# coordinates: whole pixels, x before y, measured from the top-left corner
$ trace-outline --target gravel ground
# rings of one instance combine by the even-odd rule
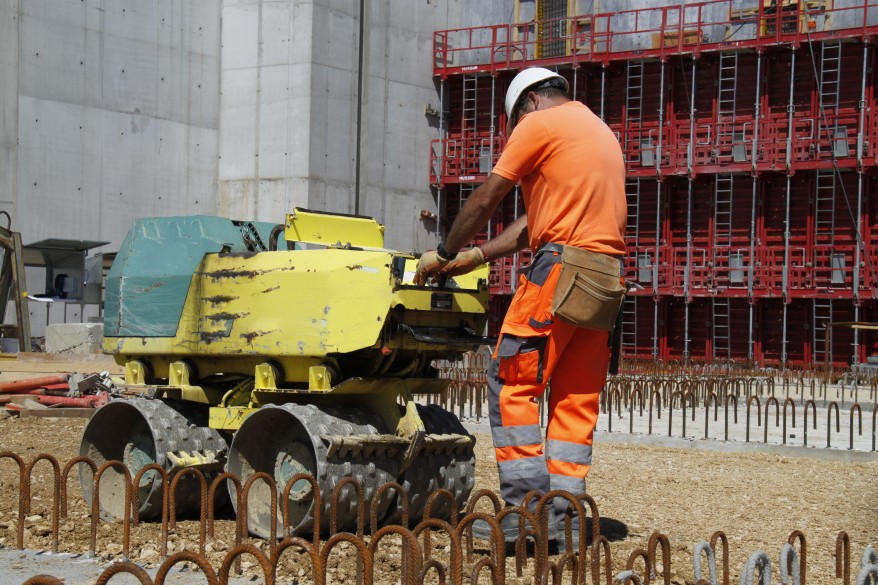
[[[807,583],[835,584],[835,542],[839,531],[845,530],[850,538],[853,576],[865,546],[878,547],[878,459],[868,462],[843,462],[757,453],[724,453],[657,446],[613,443],[597,445],[587,491],[597,501],[605,534],[610,538],[614,573],[622,570],[632,550],[645,547],[650,534],[657,530],[669,537],[672,553],[669,575],[674,583],[693,583],[692,552],[696,544],[721,529],[729,538],[731,576],[735,583],[742,564],[759,548],[767,552],[776,568],[779,551],[792,531],[801,530],[807,537]],[[75,419],[33,419],[1,418],[0,423],[0,451],[15,451],[27,461],[40,452],[52,453],[63,463],[76,455],[84,421]],[[26,548],[37,550],[49,548],[51,485],[50,465],[41,462],[34,471],[33,506],[26,524]],[[9,495],[0,502],[0,549],[15,546],[18,482],[16,465],[4,460],[0,464],[0,490]],[[89,545],[89,515],[81,499],[74,498],[68,519],[61,521],[60,550],[73,553],[87,552]],[[147,524],[132,529],[131,559],[147,566],[158,564],[159,525]],[[477,435],[477,488],[497,489],[497,475],[489,436]],[[98,558],[104,562],[120,558],[122,537],[121,524],[101,524],[98,534]],[[208,556],[216,567],[233,543],[233,521],[219,521],[216,536],[208,545]],[[198,522],[185,520],[170,537],[169,551],[198,550]],[[398,552],[389,547],[376,557],[376,583],[396,583],[400,565]],[[353,578],[353,549],[342,550],[330,557],[330,582],[337,582]],[[292,558],[279,571],[280,584],[308,580],[307,571],[298,559]],[[522,578],[515,577],[514,562],[508,562],[508,583],[532,583],[531,563]],[[434,538],[437,559],[448,556],[442,538]],[[78,486],[70,482],[71,494],[78,495]],[[244,567],[256,568],[245,558]],[[80,582],[69,578],[67,584]]]

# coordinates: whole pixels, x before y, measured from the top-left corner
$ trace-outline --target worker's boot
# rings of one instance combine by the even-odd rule
[[[559,552],[564,553],[569,549],[573,551],[578,551],[580,538],[581,526],[581,522],[575,506],[566,498],[555,498],[553,502],[554,513],[557,524],[557,531],[558,535],[557,539]],[[571,535],[571,541],[567,543],[566,529],[568,509],[570,513]],[[585,493],[586,489],[586,483],[583,479],[580,493]],[[582,502],[585,512],[589,511],[586,503]]]
[[[571,519],[571,539],[568,544],[566,533],[566,516],[556,511],[557,529],[557,540],[559,553],[563,553],[569,550],[576,552],[579,548],[581,523],[575,509]]]
[[[518,538],[520,531],[520,516],[517,514],[508,514],[501,520],[500,524],[505,543],[514,543]],[[549,505],[546,508],[547,517],[548,535],[549,541],[553,541],[563,536],[563,532],[559,532],[559,528],[553,506]],[[477,520],[472,524],[473,534],[474,538],[487,541],[491,541],[491,527],[489,523],[482,520]],[[526,530],[531,531],[532,529],[529,521],[525,518],[524,525]]]
[[[554,510],[557,526],[557,535],[558,549],[559,553],[563,553],[569,550],[576,552],[579,548],[580,537],[584,522],[580,518],[576,509],[565,499],[558,498],[555,503]],[[568,505],[570,510],[571,539],[568,544],[566,533],[567,515]],[[588,507],[585,507],[585,511],[588,512]],[[587,539],[587,534],[582,536]]]

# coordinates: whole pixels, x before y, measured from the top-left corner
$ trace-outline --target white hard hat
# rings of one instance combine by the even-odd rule
[[[514,77],[508,88],[505,99],[505,110],[508,118],[512,118],[512,111],[520,97],[527,89],[541,82],[555,78],[560,79],[563,83],[565,91],[570,90],[567,81],[560,75],[548,69],[539,67],[533,67],[521,71]]]

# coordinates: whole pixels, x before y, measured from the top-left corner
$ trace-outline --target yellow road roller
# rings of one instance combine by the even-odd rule
[[[408,492],[410,523],[419,521],[431,492],[449,489],[459,504],[466,502],[474,483],[474,439],[455,416],[436,405],[417,404],[415,398],[443,392],[450,382],[439,378],[433,360],[453,360],[485,343],[488,267],[431,287],[412,286],[416,256],[384,248],[384,228],[371,218],[296,209],[280,224],[199,216],[150,218],[134,222],[107,276],[103,346],[125,370],[123,393],[95,413],[84,431],[80,453],[99,463],[121,460],[133,478],[145,465],[158,464],[170,474],[195,466],[210,480],[227,470],[244,482],[260,471],[274,477],[280,495],[293,477],[303,472],[315,477],[321,494],[320,526],[316,526],[312,484],[298,479],[289,489],[289,531],[297,535],[329,530],[330,494],[345,476],[361,482],[368,503],[379,487],[395,480]],[[272,511],[270,487],[263,481],[255,482],[246,507],[250,532],[269,538],[272,513],[281,518],[282,497]],[[100,512],[107,517],[124,516],[125,474],[110,468],[101,483]],[[161,515],[162,480],[155,470],[145,472],[136,486],[142,519]],[[201,491],[195,474],[181,477],[176,499],[178,514],[197,509]],[[340,531],[354,528],[358,501],[352,489],[344,490],[335,509]],[[378,522],[398,522],[402,515],[402,497],[387,489],[377,503]],[[94,485],[90,470],[81,465],[80,482],[90,504]],[[431,512],[435,518],[449,515],[448,502]],[[236,487],[228,482],[234,506]]]

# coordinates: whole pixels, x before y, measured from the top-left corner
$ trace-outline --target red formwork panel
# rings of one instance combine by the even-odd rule
[[[660,275],[667,277],[668,281],[663,280],[659,285],[662,290],[670,289],[673,294],[684,294],[687,273],[687,218],[689,214],[689,180],[676,178],[664,181],[662,191],[664,207],[667,211],[667,217],[663,239],[667,244],[668,253],[664,259],[670,269],[660,271]],[[691,252],[695,258],[702,259],[689,264],[689,294],[691,298],[695,283],[703,283],[706,276],[706,259],[705,250],[693,246]],[[705,204],[709,203],[703,196],[698,197],[694,190],[695,184],[693,182],[692,218],[701,214]],[[698,223],[693,221],[692,225],[697,230]]]
[[[700,61],[688,56],[681,56],[667,60],[669,78],[668,85],[669,89],[667,97],[666,142],[663,146],[663,151],[666,156],[668,174],[689,174],[689,150],[693,137],[699,131],[694,126],[692,116],[693,89],[697,89],[698,69]],[[706,101],[707,91],[696,92],[695,98],[702,101],[700,109],[697,105],[695,111],[702,111],[710,105],[709,97]],[[695,77],[692,76],[692,67],[695,63]]]
[[[820,177],[814,172],[797,174],[790,178],[788,196],[786,177],[779,174],[760,180],[765,185],[762,191],[763,211],[761,218],[759,261],[772,289],[782,288],[783,268],[787,264],[787,290],[789,298],[799,297],[828,296],[836,298],[851,298],[854,274],[856,241],[855,217],[850,213],[855,209],[858,190],[857,175],[851,172],[841,172],[835,175],[830,170]],[[834,193],[828,197],[819,191],[826,188],[826,181],[832,181]],[[787,204],[789,207],[789,244],[787,249],[785,240]]]
[[[722,362],[732,361],[740,363],[748,359],[750,335],[749,331],[750,315],[750,305],[746,299],[712,298],[695,298],[688,305],[688,321],[686,315],[686,304],[677,300],[668,304],[667,336],[668,340],[668,358],[677,359],[685,353],[686,329],[688,325],[689,357],[711,361]]]
[[[860,5],[808,6],[803,1],[778,12],[776,3],[758,3],[750,9],[742,8],[740,0],[708,0],[683,6],[641,7],[613,12],[578,15],[535,22],[493,25],[438,31],[434,32],[434,74],[442,79],[459,74],[496,73],[535,65],[577,67],[590,62],[609,63],[622,60],[649,58],[667,59],[680,54],[698,55],[731,49],[767,50],[774,46],[797,46],[807,42],[872,36],[878,32],[875,15],[878,11],[878,1],[866,0]],[[542,48],[548,43],[561,49],[548,56]],[[553,30],[553,38],[547,41],[541,31]],[[846,28],[839,28],[836,23],[845,23]]]
[[[623,357],[641,359],[652,358],[653,354],[655,303],[652,297],[635,291],[627,299],[623,307],[622,352]]]
[[[760,125],[759,147],[765,154],[760,170],[771,171],[785,171],[791,163],[791,153],[789,147],[793,145],[793,138],[798,139],[795,132],[791,134],[790,129],[796,125],[795,121],[806,114],[799,109],[790,111],[790,83],[798,83],[801,87],[802,79],[811,80],[812,75],[803,74],[798,68],[808,65],[801,61],[793,63],[793,51],[775,49],[765,53],[764,59],[765,75],[764,92],[761,104],[762,121]],[[792,71],[796,66],[796,74]],[[795,122],[790,123],[791,117]]]
[[[588,106],[596,115],[600,115],[601,94],[601,68],[599,64],[585,63],[575,71],[575,75],[571,75],[570,72],[560,71],[568,80],[570,84],[570,92],[572,97]]]
[[[748,175],[732,175],[727,178],[720,175],[712,177],[714,181],[713,216],[711,234],[712,250],[709,255],[712,272],[710,285],[719,293],[734,294],[736,290],[742,295],[748,288],[761,290],[766,286],[756,269],[756,252],[751,239],[751,225],[755,215],[756,220],[761,216],[761,183]],[[731,199],[720,203],[717,199],[717,183],[728,179],[731,184]],[[726,208],[730,213],[727,218],[721,217]]]
[[[729,299],[729,338],[728,345],[731,358],[738,361],[746,360],[748,356],[750,337],[746,334],[750,329],[751,302],[744,298]],[[753,325],[752,336],[754,340],[758,338],[760,334],[756,311],[754,305],[753,314]]]
[[[813,91],[813,112],[815,120],[815,136],[809,148],[810,159],[816,161],[831,161],[836,160],[840,163],[855,160],[857,149],[857,137],[860,116],[859,105],[862,98],[862,80],[864,67],[868,68],[869,62],[864,63],[863,45],[859,43],[843,43],[839,40],[827,40],[820,44],[820,52],[812,43],[811,48],[818,65],[817,75],[824,78],[824,92],[823,107],[820,107],[820,92]],[[830,80],[832,76],[831,71],[838,68],[838,81],[833,84]],[[836,53],[840,48],[840,63]]]
[[[655,179],[635,178],[628,181],[626,187],[629,213],[625,238],[628,251],[625,258],[625,274],[628,279],[643,288],[644,293],[649,294],[653,293],[653,273],[656,261],[657,232],[659,207],[658,195],[659,185]]]
[[[627,63],[623,62],[610,64],[601,75],[596,75],[596,82],[602,86],[603,90],[602,99],[600,93],[595,94],[598,99],[589,104],[595,113],[600,116],[602,111],[604,121],[614,133],[624,149],[625,138],[624,134],[627,111],[626,104],[626,79]]]
[[[807,284],[804,288],[812,290],[818,294],[846,295],[849,299],[853,280],[853,270],[856,241],[856,219],[852,214],[856,211],[857,185],[856,173],[826,171],[820,175],[810,172],[802,184],[809,196],[806,232],[805,266],[810,269],[806,277]],[[821,192],[830,181],[834,186],[832,194],[827,199]]]
[[[858,335],[860,343],[860,349],[859,362],[862,363],[866,362],[868,357],[873,356],[878,356],[878,331],[861,330]],[[861,308],[859,316],[859,321],[868,322],[878,322],[878,306],[871,304]]]
[[[488,313],[488,336],[495,336],[499,335],[502,323],[512,299],[512,295],[500,295],[492,294],[489,300]]]
[[[860,294],[862,299],[871,300],[878,298],[878,261],[878,234],[875,230],[878,225],[878,191],[878,178],[873,171],[863,177],[863,194],[861,235],[864,247],[861,260],[863,268],[861,272]]]
[[[758,326],[756,350],[754,358],[757,363],[768,365],[779,365],[783,363],[783,318],[784,302],[780,299],[763,299],[756,306],[758,316],[757,320]],[[789,356],[792,363],[802,363],[802,348],[800,340],[798,345],[793,348],[793,352],[798,352],[798,360],[793,356]],[[801,320],[799,320],[799,329],[801,329]],[[800,319],[804,318],[804,315],[799,315]]]
[[[757,265],[757,254],[755,249],[751,262],[750,229],[753,204],[753,178],[748,175],[703,175],[692,181],[690,194],[689,181],[666,181],[666,194],[669,213],[668,233],[665,238],[670,244],[672,257],[671,288],[678,293],[684,291],[687,274],[689,281],[689,296],[713,296],[717,294],[732,296],[746,296],[750,279],[750,265],[754,266],[753,276],[754,286],[763,289],[767,284]],[[758,190],[755,202],[759,205],[760,200]]]
[[[661,318],[659,322],[659,336],[662,341],[660,358],[666,360],[683,360],[686,334],[686,321],[685,316],[686,304],[684,299],[677,297],[672,297],[661,300]],[[690,304],[689,321],[690,356],[695,355],[704,355],[705,338],[702,334],[704,329],[702,325],[709,319],[708,315],[702,313],[702,305]]]
[[[659,144],[666,145],[667,139],[661,135],[662,129],[660,122],[660,104],[667,103],[666,84],[671,75],[667,70],[662,77],[662,69],[669,69],[659,60],[633,60],[626,63],[625,71],[621,76],[624,85],[623,90],[618,97],[622,99],[622,117],[620,130],[620,142],[629,169],[635,172],[638,168],[655,169],[659,155]],[[619,101],[614,99],[613,107]],[[663,155],[661,163],[665,162]]]
[[[834,319],[853,319],[854,301],[862,304],[860,319],[873,316],[878,252],[872,233],[878,210],[871,197],[878,163],[878,106],[875,94],[875,48],[866,40],[878,31],[878,0],[859,8],[839,7],[806,14],[800,8],[775,14],[758,2],[748,30],[735,0],[712,0],[676,6],[591,15],[591,33],[573,23],[555,28],[568,48],[567,54],[540,58],[539,39],[528,39],[528,28],[504,25],[438,33],[436,74],[446,81],[445,141],[434,141],[430,179],[448,192],[446,217],[453,218],[460,189],[483,181],[504,145],[502,99],[507,82],[525,65],[556,67],[570,82],[574,95],[603,117],[621,141],[629,172],[626,278],[645,287],[635,292],[637,340],[628,339],[625,353],[650,358],[655,341],[661,359],[682,358],[687,300],[689,304],[690,358],[710,356],[718,349],[735,360],[747,355],[749,335],[737,336],[720,349],[716,345],[716,306],[740,323],[748,322],[753,301],[753,353],[757,362],[780,363],[784,300],[787,310],[787,343],[787,363],[809,364],[823,353],[814,348],[814,319],[830,300]],[[517,271],[528,258],[525,254],[493,264],[490,289],[507,303],[516,288]],[[464,75],[480,74],[478,89],[476,117],[464,111]],[[514,212],[505,201],[478,242],[494,235],[514,219]],[[856,207],[860,195],[863,247],[857,267]],[[732,174],[733,186],[725,204],[717,195],[717,183]],[[727,68],[734,50],[734,99],[729,99]],[[824,188],[832,167],[841,169],[833,191]],[[836,74],[839,83],[826,83],[822,104],[817,82]],[[491,74],[494,78],[494,133],[490,132]],[[827,21],[852,28],[830,30]],[[494,160],[485,157],[486,146],[493,146]],[[756,247],[750,250],[752,216]],[[864,341],[861,353],[878,351]],[[845,361],[834,345],[832,360]],[[658,330],[653,320],[658,306]]]
[[[786,217],[786,190],[787,176],[778,174],[765,174],[761,181],[761,206],[762,212],[759,224],[758,234],[760,245],[757,249],[757,272],[766,292],[762,296],[783,298],[785,292],[784,285],[784,269],[786,252],[785,241]],[[807,209],[800,206],[791,207],[791,217],[799,217],[801,222],[802,214],[807,214]]]
[[[784,303],[779,299],[767,299],[757,304],[759,315],[759,330],[756,359],[760,363],[768,365],[778,365],[783,363],[783,358],[786,357],[786,364],[822,367],[825,359],[825,330],[822,324],[823,320],[815,311],[814,303],[831,303],[832,322],[854,322],[854,306],[849,300],[797,299],[786,304],[786,356],[783,355],[784,323]],[[832,327],[829,362],[837,366],[852,362],[854,354],[854,335],[852,329],[844,327]],[[861,357],[870,351],[870,339],[865,339],[865,344],[860,350]]]

